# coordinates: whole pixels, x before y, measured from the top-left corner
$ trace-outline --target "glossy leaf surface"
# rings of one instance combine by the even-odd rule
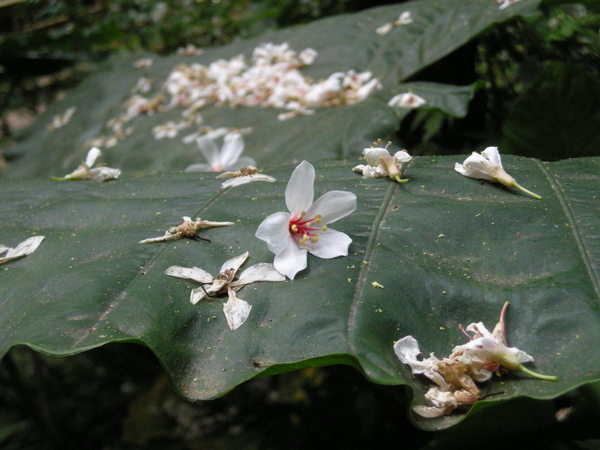
[[[505,391],[473,409],[475,413],[497,402],[519,396],[551,398],[599,377],[598,361],[594,359],[600,339],[599,288],[600,257],[598,211],[600,161],[593,157],[547,164],[522,158],[506,157],[503,165],[520,183],[545,197],[541,202],[492,184],[462,177],[452,169],[459,157],[418,157],[405,172],[410,182],[400,186],[385,179],[365,180],[351,170],[353,164],[338,162],[316,164],[315,196],[333,189],[353,191],[358,197],[358,210],[332,226],[353,238],[349,257],[325,260],[309,256],[308,267],[294,281],[249,284],[237,294],[253,306],[249,320],[233,333],[227,326],[222,311],[223,298],[191,306],[188,293],[198,285],[162,274],[171,265],[201,268],[214,275],[225,260],[249,250],[248,265],[273,260],[265,244],[254,237],[257,226],[269,213],[285,210],[283,192],[293,166],[265,171],[279,180],[274,183],[255,183],[223,191],[212,174],[159,174],[107,183],[34,181],[3,182],[0,205],[3,221],[2,243],[10,247],[33,234],[47,237],[35,253],[0,267],[0,330],[2,353],[19,343],[51,354],[68,355],[115,341],[140,342],[153,350],[178,389],[190,399],[215,398],[251,377],[311,366],[341,363],[354,365],[376,383],[409,385],[415,390],[415,404],[422,404],[427,382],[411,376],[409,368],[401,364],[392,351],[393,342],[410,333],[419,341],[422,351],[442,357],[465,340],[456,326],[482,321],[491,329],[505,300],[512,302],[507,321],[509,343],[535,356],[534,370],[560,376],[559,382],[543,382],[514,373],[486,385],[490,392]],[[183,240],[159,244],[137,244],[140,239],[161,235],[169,227],[179,224],[183,215],[218,221],[234,221],[234,226],[201,231],[210,243]],[[423,428],[448,427],[463,416],[459,414],[437,420],[414,418]]]

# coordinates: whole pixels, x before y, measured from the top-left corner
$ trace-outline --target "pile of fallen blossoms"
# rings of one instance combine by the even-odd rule
[[[317,52],[309,48],[297,53],[289,48],[287,42],[280,45],[269,43],[255,48],[249,62],[242,54],[229,60],[218,60],[206,66],[196,63],[177,66],[169,76],[164,85],[164,89],[170,96],[170,104],[185,107],[188,112],[196,111],[209,102],[219,105],[261,107],[289,109],[297,114],[306,114],[311,112],[306,108],[316,107],[348,105],[362,101],[371,93],[381,88],[379,81],[369,72],[357,73],[353,71],[332,73],[327,79],[315,82],[302,74],[299,69],[312,64],[317,56]],[[284,115],[280,119],[289,117]]]
[[[278,120],[286,120],[299,115],[315,113],[309,108],[342,106],[357,103],[365,99],[373,92],[381,89],[381,83],[369,72],[357,72],[353,70],[332,73],[327,79],[315,81],[305,76],[299,69],[311,65],[318,56],[316,50],[309,48],[298,53],[290,49],[287,43],[280,44],[266,43],[255,48],[249,61],[243,54],[227,60],[221,59],[206,65],[197,63],[181,64],[175,67],[160,88],[159,93],[150,94],[154,82],[145,76],[141,77],[132,96],[124,104],[124,113],[110,120],[106,125],[112,135],[97,138],[88,142],[90,146],[111,147],[132,133],[133,129],[129,124],[139,115],[152,115],[174,107],[183,108],[181,121],[170,122],[155,129],[155,138],[160,139],[165,137],[173,138],[184,129],[200,125],[203,120],[199,110],[210,104],[234,107],[244,106],[249,107],[280,108],[288,111],[278,115]],[[147,57],[134,65],[144,71],[153,64]],[[212,131],[209,125],[205,130]]]

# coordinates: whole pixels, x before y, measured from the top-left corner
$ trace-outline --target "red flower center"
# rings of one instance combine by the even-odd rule
[[[314,226],[321,223],[321,215],[317,215],[313,218],[305,219],[306,213],[303,211],[300,215],[292,217],[289,221],[289,231],[291,235],[297,238],[300,245],[305,246],[309,239],[316,243],[319,239],[319,232],[325,232],[328,228],[325,226]]]

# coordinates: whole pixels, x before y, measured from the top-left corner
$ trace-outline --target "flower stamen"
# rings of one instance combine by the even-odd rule
[[[305,247],[309,241],[318,242],[319,238],[319,232],[324,232],[328,229],[325,225],[318,228],[314,228],[314,225],[320,223],[322,219],[322,215],[319,214],[312,218],[303,220],[307,213],[303,210],[298,218],[297,216],[289,220],[289,230],[292,235],[299,237],[298,244]]]

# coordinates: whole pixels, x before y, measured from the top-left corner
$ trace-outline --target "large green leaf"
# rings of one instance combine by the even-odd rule
[[[407,384],[415,390],[415,403],[422,403],[427,382],[413,377],[394,355],[393,342],[410,333],[419,340],[423,352],[446,356],[454,345],[465,342],[456,325],[480,321],[492,328],[504,301],[511,301],[508,322],[508,343],[534,355],[536,371],[560,376],[559,382],[545,382],[514,374],[489,384],[489,392],[504,391],[473,409],[472,414],[484,414],[487,406],[516,397],[551,398],[599,377],[597,347],[600,341],[599,286],[600,259],[598,211],[600,158],[589,158],[550,163],[508,156],[505,168],[525,186],[545,197],[541,202],[489,183],[461,177],[452,168],[462,157],[418,157],[405,173],[411,181],[401,186],[385,179],[365,180],[351,170],[352,164],[337,162],[317,164],[316,196],[332,189],[352,190],[358,197],[358,210],[333,226],[354,238],[348,257],[326,260],[309,256],[309,267],[292,281],[247,285],[238,295],[254,306],[247,322],[235,332],[229,331],[222,313],[222,299],[191,305],[188,300],[193,283],[166,276],[162,272],[171,265],[197,266],[214,274],[225,260],[249,250],[249,264],[273,260],[264,243],[253,236],[259,223],[270,213],[285,209],[283,194],[292,166],[267,171],[279,181],[223,190],[213,174],[165,173],[107,183],[26,180],[3,182],[0,206],[3,227],[2,244],[13,245],[31,235],[47,236],[35,253],[0,267],[0,355],[19,343],[56,355],[72,354],[118,340],[147,344],[162,362],[177,389],[189,399],[214,398],[251,378],[314,365],[352,364],[373,381],[386,384]],[[233,226],[202,231],[211,244],[187,240],[151,245],[137,244],[140,239],[159,235],[184,215],[237,223]],[[463,418],[458,414],[435,420],[413,419],[423,428],[441,428]]]
[[[328,18],[305,25],[268,33],[260,37],[205,51],[202,55],[193,58],[176,55],[163,57],[151,55],[155,63],[144,73],[132,66],[142,56],[116,57],[106,68],[86,81],[64,101],[48,110],[22,138],[22,143],[7,153],[11,167],[3,176],[60,176],[73,170],[89,150],[87,140],[108,134],[105,125],[124,111],[123,105],[142,74],[156,81],[154,91],[144,95],[150,97],[158,94],[161,84],[176,65],[195,62],[206,65],[219,59],[229,59],[241,54],[249,58],[254,48],[266,42],[278,44],[287,42],[297,53],[309,47],[318,50],[319,56],[313,64],[302,71],[316,81],[337,72],[369,71],[382,82],[382,89],[362,103],[341,107],[318,109],[315,114],[281,122],[276,119],[281,110],[250,108],[208,107],[202,110],[204,125],[216,127],[252,127],[254,132],[246,136],[246,154],[255,158],[259,165],[276,165],[303,159],[340,159],[359,156],[362,149],[378,138],[388,141],[397,132],[399,120],[410,110],[398,114],[386,105],[393,96],[410,87],[423,95],[432,107],[439,108],[452,115],[464,115],[469,101],[471,89],[425,83],[404,86],[400,83],[463,45],[493,25],[523,14],[537,14],[538,0],[523,0],[502,11],[497,3],[477,0],[433,0],[411,2]],[[149,173],[161,170],[182,170],[190,164],[203,161],[195,143],[185,144],[181,137],[191,134],[195,129],[184,130],[176,139],[155,140],[152,136],[152,128],[171,120],[181,120],[182,109],[174,108],[149,116],[139,117],[130,124],[134,132],[113,148],[103,148],[108,165],[132,173]],[[411,11],[414,22],[394,29],[383,37],[374,32],[381,25],[396,20],[403,11]],[[45,131],[54,116],[73,106],[78,107],[74,117],[66,126],[51,132]]]

